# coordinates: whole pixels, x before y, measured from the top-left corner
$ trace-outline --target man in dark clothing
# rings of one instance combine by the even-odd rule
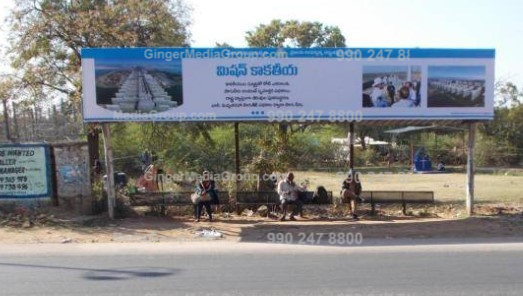
[[[199,183],[196,190],[196,194],[200,195],[201,199],[195,206],[195,221],[199,223],[202,212],[204,206],[209,216],[209,221],[212,222],[212,212],[211,205],[212,203],[219,204],[218,198],[214,186],[214,180],[210,179],[210,174],[208,171],[204,171],[202,175],[202,179]]]
[[[342,199],[344,203],[348,203],[349,207],[349,210],[353,220],[360,220],[356,214],[356,208],[357,202],[359,198],[359,194],[361,193],[361,181],[358,177],[353,169],[351,169],[348,175],[347,179],[344,180],[342,184],[342,189],[341,193]]]

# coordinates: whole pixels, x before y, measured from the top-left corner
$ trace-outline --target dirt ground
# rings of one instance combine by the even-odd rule
[[[80,217],[58,208],[51,208],[35,213],[21,210],[13,214],[0,214],[0,243],[93,243],[116,242],[177,242],[206,240],[195,235],[200,231],[214,229],[223,234],[222,240],[245,242],[268,242],[275,239],[275,234],[279,233],[292,235],[295,240],[310,234],[316,235],[336,233],[361,233],[363,238],[387,239],[414,238],[523,238],[523,206],[516,204],[484,204],[476,206],[475,216],[463,219],[464,207],[447,204],[425,208],[409,209],[408,215],[402,215],[399,208],[389,207],[382,209],[374,216],[366,215],[356,222],[351,221],[344,217],[343,212],[329,209],[316,209],[305,211],[305,217],[294,221],[281,222],[274,218],[260,217],[247,211],[242,215],[227,213],[215,214],[215,222],[209,223],[204,217],[200,223],[195,223],[190,215],[159,217],[138,215],[132,218],[110,220],[104,216],[86,216]]]

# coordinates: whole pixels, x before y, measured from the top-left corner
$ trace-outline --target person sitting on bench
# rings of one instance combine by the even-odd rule
[[[288,204],[294,204],[295,206],[293,210],[290,215],[290,220],[295,221],[294,216],[301,212],[302,201],[298,197],[298,191],[303,191],[305,190],[294,182],[294,174],[291,172],[289,172],[284,180],[280,181],[277,188],[277,191],[280,197],[280,201],[282,205],[283,211],[283,215],[279,221],[285,221],[286,219]]]

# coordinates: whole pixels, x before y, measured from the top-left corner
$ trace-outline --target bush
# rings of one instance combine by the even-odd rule
[[[367,148],[366,150],[361,151],[355,155],[361,154],[361,157],[360,161],[364,163],[361,164],[367,166],[371,165],[375,165],[378,164],[380,160],[380,156],[379,153],[378,153],[371,148]]]
[[[475,161],[476,165],[481,166],[506,166],[517,165],[519,160],[518,155],[515,150],[510,143],[497,143],[494,139],[485,137],[479,136],[476,146],[475,153]]]

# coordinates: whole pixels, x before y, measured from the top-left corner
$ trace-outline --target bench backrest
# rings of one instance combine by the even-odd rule
[[[401,202],[410,203],[434,203],[434,191],[363,191],[360,196],[367,201],[373,203],[403,203]]]
[[[130,203],[135,206],[155,204],[155,203],[162,204],[188,204],[192,203],[191,198],[192,191],[188,191],[186,192],[140,192],[134,193],[130,195]]]
[[[280,202],[280,199],[278,193],[274,191],[268,191],[264,192],[236,192],[236,202],[246,204],[276,204]],[[332,192],[327,191],[327,196],[320,196],[313,199],[314,192],[307,191],[303,193],[307,196],[305,198],[310,201],[305,204],[332,204]]]
[[[236,202],[239,203],[250,203],[257,204],[274,203],[278,203],[279,201],[279,196],[276,192],[272,191],[268,191],[266,192],[237,192],[236,195]]]

